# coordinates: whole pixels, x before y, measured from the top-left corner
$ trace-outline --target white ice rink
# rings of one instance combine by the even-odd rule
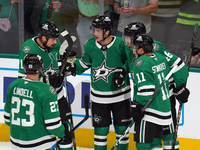
[[[10,142],[0,142],[0,150],[13,150],[10,145]],[[93,150],[90,148],[83,148],[77,147],[77,150]]]

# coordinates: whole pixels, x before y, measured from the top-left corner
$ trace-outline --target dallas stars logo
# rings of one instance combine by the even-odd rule
[[[58,69],[53,68],[52,62],[49,67],[45,70],[43,72],[44,75],[46,76],[55,74],[58,70]]]
[[[102,119],[101,116],[97,116],[97,114],[95,114],[93,118],[96,123],[97,121],[98,125],[100,123]]]
[[[143,64],[143,60],[139,59],[138,59],[135,64],[136,67],[138,67],[142,65]]]
[[[97,68],[93,68],[94,73],[93,76],[93,82],[98,81],[96,80],[102,79],[106,82],[108,83],[108,76],[113,72],[114,68],[109,68],[106,66],[106,62],[104,61],[101,66]]]

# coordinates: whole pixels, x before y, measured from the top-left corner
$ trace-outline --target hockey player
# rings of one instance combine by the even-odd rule
[[[146,109],[142,112],[141,108],[150,100],[154,92],[159,86],[170,71],[170,68],[164,56],[157,53],[151,53],[153,50],[153,39],[146,35],[139,35],[135,37],[134,41],[133,51],[137,59],[133,62],[134,78],[134,86],[135,94],[131,105],[132,111],[132,116],[135,123],[135,128],[134,139],[136,142],[136,148],[139,150],[151,150],[153,145],[158,149],[162,149],[161,141],[158,145],[154,145],[154,141],[162,138],[163,130],[163,125],[170,125],[172,121],[171,116],[171,109],[169,95],[169,86],[167,80],[161,89],[162,92],[158,92],[156,96]]]
[[[64,76],[57,74],[59,73],[59,69],[58,62],[59,56],[60,42],[58,39],[60,32],[53,22],[48,21],[41,24],[38,29],[38,36],[34,37],[31,39],[29,39],[22,44],[19,51],[19,77],[21,77],[25,76],[24,71],[24,69],[22,63],[26,54],[37,54],[41,56],[43,60],[44,64],[44,67],[41,73],[42,78],[40,80],[53,86],[56,90],[58,99],[58,103],[60,111],[60,115],[62,123],[66,126],[67,126],[68,121],[72,116],[70,109],[66,100],[66,98],[64,95],[64,90],[62,84]],[[72,140],[67,138],[60,145],[61,149],[66,150],[71,150],[72,148]]]
[[[56,135],[60,138],[64,137],[65,133],[65,129],[61,122],[60,113],[58,107],[57,95],[55,89],[51,86],[47,84],[38,81],[39,75],[44,67],[42,59],[39,55],[35,54],[28,54],[24,57],[23,64],[24,70],[26,74],[26,78],[19,78],[14,81],[9,85],[6,98],[6,102],[4,108],[4,120],[7,125],[10,126],[10,138],[11,144],[15,150],[28,150],[42,150],[51,148],[56,142]],[[66,132],[68,134],[68,129],[67,127]]]
[[[123,42],[121,37],[111,36],[111,31],[113,26],[112,22],[110,18],[104,15],[102,15],[93,20],[91,29],[93,32],[94,36],[88,40],[84,46],[85,52],[81,58],[75,62],[76,66],[76,73],[81,74],[86,70],[90,69],[91,73],[91,92],[90,97],[91,101],[92,123],[94,130],[94,150],[107,150],[107,136],[109,132],[109,127],[112,123],[111,112],[113,117],[113,122],[116,134],[117,140],[124,131],[131,120],[130,113],[130,104],[129,100],[130,96],[130,84],[128,76],[124,77],[124,82],[120,84],[120,87],[116,87],[112,84],[112,80],[113,76],[119,72],[124,72],[124,70],[115,67],[122,67],[127,59],[123,59],[123,54],[120,52],[119,45],[122,41]],[[129,139],[128,134],[119,145],[117,150],[127,150],[128,148]]]
[[[179,57],[169,52],[164,48],[160,42],[153,40],[154,41],[153,45],[154,45],[152,54],[153,53],[159,53],[166,57],[168,64],[171,68],[176,65],[178,65],[176,72],[175,72],[170,80],[170,88],[169,86],[170,91],[171,111],[172,109],[173,124],[164,128],[164,134],[163,138],[164,142],[164,149],[166,150],[171,149],[172,142],[174,134],[174,127],[176,124],[176,114],[175,103],[176,105],[175,97],[173,93],[177,93],[181,94],[180,95],[176,94],[176,98],[183,103],[187,102],[188,97],[189,93],[187,88],[185,88],[185,83],[187,79],[189,74],[186,66]],[[136,35],[140,34],[144,34],[146,33],[146,29],[144,25],[142,23],[138,22],[132,22],[125,27],[124,32],[124,38],[126,45],[127,43],[126,49],[129,65],[129,71],[133,73],[133,69],[132,65],[135,58],[134,54],[133,54],[131,50],[130,52],[131,44],[135,38]],[[176,143],[176,147],[174,148],[178,149],[179,145],[177,141]],[[179,93],[180,92],[182,88],[182,94]]]

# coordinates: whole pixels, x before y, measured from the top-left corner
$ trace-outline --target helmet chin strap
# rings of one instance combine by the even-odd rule
[[[103,35],[103,41],[105,41],[109,36],[106,37],[106,39]]]
[[[138,54],[138,58],[144,55],[145,53],[145,52],[142,54],[140,54],[136,53]]]
[[[104,37],[105,34],[106,32],[106,31],[103,31],[103,40],[102,41],[105,41],[109,37],[109,35],[107,37]],[[105,29],[104,29],[105,30]],[[108,31],[108,30],[107,31]]]
[[[45,37],[46,39],[46,41],[44,42],[42,42],[44,47],[45,47],[44,50],[49,53],[50,49],[51,48],[46,45],[49,39],[50,38]],[[41,41],[41,38],[40,39]]]
[[[140,48],[139,47],[136,51],[136,52],[138,56],[138,58],[144,55],[145,54],[144,50],[142,54],[138,54],[137,52]]]

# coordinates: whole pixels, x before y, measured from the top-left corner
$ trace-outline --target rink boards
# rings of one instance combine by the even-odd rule
[[[199,107],[200,105],[199,97],[200,87],[200,83],[199,76],[200,78],[200,73],[196,72],[190,72],[189,78],[187,82],[187,87],[190,91],[189,103],[183,105],[183,109],[179,126],[178,134],[180,145],[180,150],[186,150],[190,149],[195,150],[200,150],[200,132],[199,127],[200,121],[199,117],[200,111]],[[71,76],[67,77],[69,89],[72,110],[74,122],[75,125],[82,120],[85,114],[84,97],[85,94],[89,94],[90,88],[90,72],[88,71],[81,75],[77,75],[76,77]],[[3,116],[6,91],[8,86],[11,82],[17,78],[18,66],[18,59],[14,59],[0,58],[0,118],[0,141],[9,141],[9,127],[4,124]],[[90,117],[80,128],[75,131],[76,142],[78,146],[83,147],[88,147],[92,148],[94,140],[93,128],[91,125],[91,112]],[[114,132],[112,125],[109,130],[111,130],[108,136],[108,148],[110,148],[114,145],[115,141],[115,136]],[[133,141],[133,127],[130,133],[130,144],[129,149],[135,149],[135,145]],[[178,109],[179,104],[176,108]]]

